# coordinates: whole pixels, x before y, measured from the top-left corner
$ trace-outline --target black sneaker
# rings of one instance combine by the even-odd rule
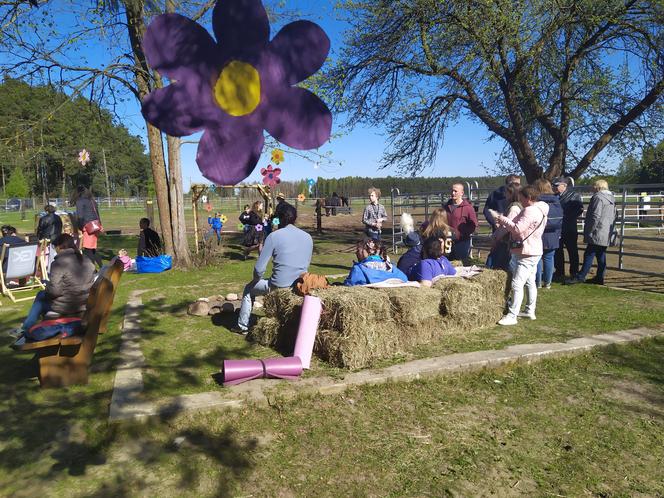
[[[597,276],[586,281],[588,283],[599,285],[604,285],[604,279],[598,278]]]
[[[585,282],[577,278],[572,278],[565,281],[565,285],[571,285],[583,283]]]

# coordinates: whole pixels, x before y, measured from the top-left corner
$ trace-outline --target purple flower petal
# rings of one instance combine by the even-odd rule
[[[330,40],[323,30],[316,24],[308,21],[296,21],[285,26],[281,29],[270,43],[268,49],[281,63],[283,73],[282,77],[288,85],[293,85],[302,81],[316,72],[323,64],[330,50]]]
[[[142,106],[142,113],[146,120],[164,132],[172,136],[184,136],[189,135],[205,127],[219,126],[226,118],[220,108],[214,103],[211,89],[206,83],[195,76],[191,75],[164,88],[154,90],[143,99]]]
[[[195,22],[183,16],[176,14],[163,14],[155,18],[148,27],[143,39],[142,46],[148,62],[151,67],[169,78],[177,78],[178,71],[182,68],[188,69],[205,79],[218,70],[212,66],[217,57],[217,48],[213,39],[205,29]]]
[[[213,29],[218,43],[222,51],[228,56],[236,57],[245,55],[256,56],[265,46],[269,40],[270,28],[269,21],[261,0],[218,0],[213,11]]]
[[[219,185],[233,185],[243,180],[250,175],[259,160],[265,139],[261,128],[242,127],[231,128],[233,134],[228,136],[222,136],[218,130],[207,130],[203,135],[199,143],[196,160],[199,168],[206,178]]]
[[[328,108],[322,100],[312,93],[305,89],[297,87],[288,87],[270,95],[269,107],[266,113],[265,122],[265,128],[274,138],[290,147],[302,150],[321,147],[329,138],[332,124],[332,115]]]

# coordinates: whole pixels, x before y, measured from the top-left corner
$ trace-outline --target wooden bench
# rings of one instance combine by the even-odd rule
[[[353,213],[350,206],[323,206],[326,211],[326,217],[328,212],[328,210],[331,215],[334,209],[335,210],[337,215],[338,214],[345,214],[349,215]]]
[[[16,341],[12,347],[17,351],[23,353],[33,353],[38,361],[39,369],[39,378],[41,387],[59,387],[80,384],[88,384],[89,369],[99,333],[105,332],[113,300],[123,269],[122,262],[117,259],[103,268],[91,289],[87,300],[86,311],[83,317],[84,334],[80,336],[63,337],[59,335],[42,341],[29,342],[22,338]]]

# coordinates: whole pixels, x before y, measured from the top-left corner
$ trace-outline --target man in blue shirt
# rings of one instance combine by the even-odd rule
[[[250,316],[255,296],[265,295],[275,289],[291,287],[301,274],[306,272],[311,261],[313,246],[313,241],[310,235],[294,225],[297,215],[297,210],[290,205],[283,208],[280,219],[279,229],[271,233],[266,238],[261,252],[254,268],[254,279],[245,286],[237,325],[240,332],[244,334],[248,331]],[[272,259],[272,275],[267,279],[263,277],[270,259]]]

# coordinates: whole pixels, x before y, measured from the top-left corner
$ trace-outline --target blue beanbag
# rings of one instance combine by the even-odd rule
[[[159,273],[168,270],[172,268],[172,257],[169,255],[161,255],[156,257],[152,257],[138,256],[136,259],[136,269],[137,273]]]

